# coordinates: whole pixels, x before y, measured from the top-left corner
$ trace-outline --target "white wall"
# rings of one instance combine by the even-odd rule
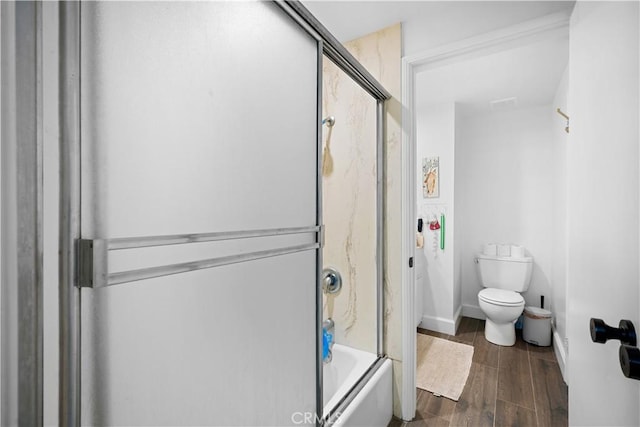
[[[555,312],[555,300],[559,300],[562,328],[565,324],[564,305],[564,281],[552,292],[551,280],[554,262],[557,257],[555,275],[563,277],[561,251],[554,249],[554,231],[561,232],[562,224],[554,215],[561,215],[563,211],[554,207],[554,203],[563,193],[556,194],[556,175],[563,180],[559,164],[564,157],[554,158],[559,149],[552,130],[559,128],[563,132],[563,124],[554,120],[552,106],[547,106],[477,115],[464,115],[461,108],[451,103],[417,109],[417,170],[421,171],[423,157],[440,156],[440,199],[423,199],[421,172],[417,178],[417,215],[426,219],[424,228],[425,248],[416,251],[416,286],[422,290],[423,306],[422,327],[453,334],[459,306],[463,315],[482,318],[483,314],[477,304],[477,293],[482,289],[472,260],[484,242],[509,242],[523,245],[534,258],[534,270],[529,290],[523,294],[527,305],[540,306],[540,295],[545,295],[545,307]],[[428,228],[428,214],[444,211],[447,219],[445,251],[433,250],[434,232]]]
[[[568,263],[567,331],[569,339],[568,369],[569,383],[569,425],[639,425],[639,382],[627,379],[622,375],[618,360],[618,342],[609,342],[603,345],[591,343],[588,331],[589,318],[603,318],[608,324],[617,326],[619,319],[630,319],[638,326],[639,316],[638,226],[639,210],[639,62],[639,6],[637,2],[578,2],[572,16],[570,33],[569,112],[571,123],[567,156],[569,258]]]
[[[566,309],[567,279],[566,274],[567,246],[567,148],[569,141],[569,135],[565,130],[566,120],[555,111],[559,107],[565,114],[569,111],[567,101],[569,83],[568,78],[569,70],[567,66],[557,90],[552,106],[549,112],[552,122],[552,172],[553,180],[552,225],[551,272],[550,276],[551,290],[550,306],[553,310],[554,328],[554,339],[553,343],[560,367],[566,380],[566,353],[568,349],[566,342],[567,333],[566,328]]]
[[[456,137],[456,152],[458,176],[456,183],[456,192],[460,193],[460,215],[463,231],[461,242],[462,294],[463,314],[473,316],[478,314],[477,294],[482,288],[475,269],[473,258],[485,242],[509,242],[525,246],[527,253],[534,257],[534,269],[529,290],[523,294],[527,305],[540,305],[540,294],[550,296],[551,256],[553,236],[552,228],[553,178],[551,173],[552,145],[550,106],[499,112],[461,118]]]
[[[454,199],[453,203],[455,208],[453,218],[453,222],[455,225],[455,232],[453,235],[453,248],[454,252],[453,271],[453,290],[454,312],[454,318],[458,324],[462,316],[462,243],[464,236],[464,231],[462,217],[464,213],[462,208],[463,204],[463,193],[458,191],[454,191]],[[458,154],[460,148],[455,142],[454,149],[454,183],[459,182],[461,175],[464,174],[464,170],[461,166]],[[462,110],[456,105],[455,114],[455,134],[454,143],[459,131],[458,127],[462,120]]]
[[[455,315],[460,303],[455,287],[454,266],[454,187],[455,165],[455,103],[449,103],[421,109],[416,112],[417,169],[417,217],[425,220],[423,231],[425,243],[423,250],[416,249],[417,286],[422,288],[423,304],[423,315],[421,327],[446,333],[455,333],[456,320]],[[439,197],[430,199],[423,198],[422,181],[422,162],[424,157],[439,157],[440,174],[439,179]],[[440,250],[439,242],[440,230],[434,231],[429,230],[430,213],[436,215],[439,222],[441,213],[445,215],[445,251]]]

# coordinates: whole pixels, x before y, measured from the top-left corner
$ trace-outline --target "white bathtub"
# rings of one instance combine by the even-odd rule
[[[342,413],[334,425],[341,426],[386,427],[391,420],[392,412],[392,364],[391,360],[386,360],[356,397]],[[341,345],[335,344],[332,351],[332,361],[323,367],[323,393],[324,413],[326,414],[333,409],[355,383],[378,358],[373,354]]]

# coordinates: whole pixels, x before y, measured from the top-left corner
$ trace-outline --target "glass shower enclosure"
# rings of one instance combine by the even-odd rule
[[[353,397],[366,376],[384,356],[382,346],[382,112],[387,93],[298,2],[72,2],[60,4],[61,66],[60,250],[60,425],[290,425],[295,413],[312,414],[317,424],[328,423]],[[367,196],[376,213],[367,227],[375,227],[374,283],[370,285],[372,312],[366,322],[376,322],[367,339],[373,363],[331,412],[324,411],[322,344],[323,300],[322,288],[323,247],[326,239],[322,207],[322,67],[323,53],[345,71],[374,99],[369,115],[375,118],[375,196]]]

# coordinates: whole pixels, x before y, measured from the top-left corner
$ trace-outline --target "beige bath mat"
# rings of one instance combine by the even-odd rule
[[[442,396],[457,401],[461,395],[469,374],[474,350],[472,346],[417,333],[417,364],[416,377],[417,387],[431,392],[435,395]]]

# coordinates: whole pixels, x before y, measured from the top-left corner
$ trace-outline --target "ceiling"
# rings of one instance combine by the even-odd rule
[[[403,23],[403,55],[409,55],[442,45],[554,13],[564,12],[569,14],[574,5],[574,1],[384,1],[333,1],[303,0],[303,4],[320,20],[339,41],[345,42],[376,31],[398,22]]]
[[[451,43],[551,14],[563,14],[569,17],[575,1],[346,1],[325,1],[303,0],[304,5],[341,41],[345,42],[376,31],[402,21],[403,41],[403,56],[411,55]],[[416,107],[455,101],[463,113],[478,113],[491,111],[490,101],[515,97],[519,108],[551,104],[568,61],[568,33],[558,37],[543,39],[525,45],[461,60],[451,61],[446,64],[436,64],[416,75]]]
[[[475,114],[493,111],[490,102],[515,97],[517,101],[517,109],[551,104],[568,62],[569,47],[568,36],[545,40],[530,44],[436,67],[421,72],[416,75],[415,90],[416,108],[448,102],[456,102],[464,114]],[[511,110],[515,106],[506,106]],[[501,106],[497,109],[506,108]]]

